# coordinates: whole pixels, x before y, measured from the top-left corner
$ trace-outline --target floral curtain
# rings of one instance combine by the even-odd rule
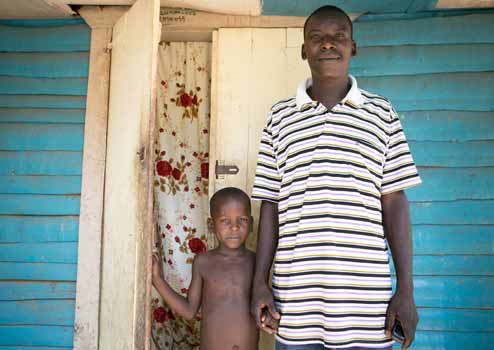
[[[200,43],[164,42],[159,46],[157,125],[159,132],[156,142],[155,169],[155,198],[158,208],[159,233],[161,238],[159,250],[163,259],[165,278],[176,291],[185,295],[191,279],[191,266],[194,256],[206,250],[208,206],[209,140],[210,110],[210,43]],[[152,336],[155,349],[164,350],[184,350],[197,349],[199,342],[199,315],[194,321],[187,321],[174,314],[154,290]]]

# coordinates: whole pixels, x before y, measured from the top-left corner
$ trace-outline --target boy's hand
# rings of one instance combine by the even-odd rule
[[[163,269],[161,260],[158,254],[159,253],[154,253],[152,257],[152,275],[153,283],[157,281],[158,280],[163,279]]]
[[[279,319],[272,317],[270,313],[267,309],[263,309],[263,310],[261,314],[261,323],[263,330],[264,330],[270,334],[274,334],[277,333],[279,323]]]

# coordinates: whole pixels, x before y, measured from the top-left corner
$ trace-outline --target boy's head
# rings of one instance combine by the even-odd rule
[[[337,7],[328,5],[315,10],[307,19],[304,25],[304,41],[301,52],[302,59],[307,60],[310,67],[313,78],[336,78],[348,75],[348,69],[351,57],[356,56],[356,44],[353,40],[353,26],[350,18],[345,12]]]
[[[238,248],[244,244],[251,229],[252,223],[250,199],[245,192],[237,188],[231,187],[227,187],[216,192],[212,197],[210,201],[210,212],[211,218],[207,220],[210,230],[214,232],[221,245],[228,248],[234,249]]]

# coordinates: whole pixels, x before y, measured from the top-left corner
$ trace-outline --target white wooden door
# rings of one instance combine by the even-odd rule
[[[294,96],[298,84],[301,80],[310,76],[310,71],[306,62],[301,59],[302,28],[281,28],[271,29],[238,28],[234,29],[221,29],[213,34],[212,108],[211,131],[211,162],[213,166],[218,161],[227,165],[237,165],[240,172],[236,175],[217,176],[212,170],[210,193],[227,186],[239,187],[250,194],[252,188],[261,132],[266,121],[269,108],[277,101]],[[256,229],[247,242],[249,248],[255,251],[259,207],[259,203],[254,202],[253,211]],[[260,349],[264,350],[273,349],[273,338],[263,335]]]
[[[152,228],[152,171],[151,158],[154,123],[155,119],[157,51],[161,29],[159,21],[159,0],[138,0],[118,21],[113,28],[109,105],[103,238],[101,306],[99,349],[149,349],[149,303],[150,281],[149,271]]]

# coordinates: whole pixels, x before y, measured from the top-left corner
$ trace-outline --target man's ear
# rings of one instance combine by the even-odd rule
[[[304,44],[302,44],[301,49],[301,56],[302,60],[306,60],[307,58],[306,51],[305,53],[305,48]]]
[[[351,53],[352,57],[355,56],[356,56],[357,52],[357,47],[356,42],[352,40],[352,49]]]

